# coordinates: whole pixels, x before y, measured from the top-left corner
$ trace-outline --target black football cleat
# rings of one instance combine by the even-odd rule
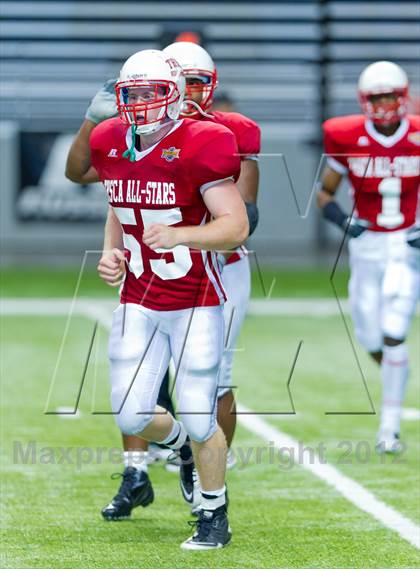
[[[182,494],[185,501],[189,504],[193,504],[194,492],[194,483],[196,476],[194,463],[192,453],[189,444],[185,444],[180,450],[180,459],[181,457],[179,475],[180,473],[180,485]]]
[[[222,548],[229,544],[231,540],[231,532],[227,516],[226,506],[224,505],[214,510],[200,510],[198,520],[187,522],[192,526],[197,528],[192,536],[181,544],[181,548],[185,550],[209,550]]]
[[[101,512],[104,519],[108,521],[115,521],[129,518],[131,514],[132,509],[139,506],[145,507],[154,501],[154,495],[153,488],[147,473],[132,467],[126,467],[123,473],[114,473],[111,478],[122,477],[122,482],[117,493],[112,500]]]

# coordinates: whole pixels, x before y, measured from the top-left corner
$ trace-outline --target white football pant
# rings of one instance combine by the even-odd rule
[[[232,381],[232,371],[235,348],[240,331],[245,318],[249,302],[251,286],[250,279],[250,266],[248,255],[233,263],[225,265],[222,271],[222,280],[227,296],[227,302],[225,303],[223,312],[225,325],[225,347],[223,355],[219,380],[218,398],[221,397],[231,389]]]
[[[114,312],[109,344],[111,395],[112,408],[121,431],[126,434],[140,434],[153,418],[160,385],[172,357],[177,371],[175,384],[178,406],[178,414],[192,440],[203,443],[216,432],[217,395],[218,377],[223,351],[224,325],[222,306],[169,311],[157,311],[133,304],[119,306]]]
[[[350,239],[349,244],[351,277],[349,284],[349,293],[352,316],[357,339],[368,352],[382,351],[384,336],[402,340],[407,335],[420,293],[420,252],[406,244],[406,230],[386,233],[367,231],[358,237]]]

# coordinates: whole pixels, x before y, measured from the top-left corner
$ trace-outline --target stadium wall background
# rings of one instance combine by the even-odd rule
[[[122,61],[135,51],[149,47],[161,48],[182,31],[197,31],[218,65],[220,90],[232,99],[237,110],[251,117],[261,125],[263,138],[260,198],[261,223],[250,244],[262,262],[273,264],[314,264],[324,261],[337,247],[339,234],[324,225],[310,199],[321,156],[320,124],[329,116],[358,112],[355,87],[358,75],[364,66],[377,59],[390,59],[402,65],[410,76],[414,110],[418,110],[419,78],[419,6],[417,1],[322,1],[268,2],[238,1],[187,2],[98,1],[55,0],[31,2],[14,0],[0,2],[2,21],[1,57],[2,77],[0,88],[1,264],[16,264],[38,260],[42,251],[42,263],[77,263],[86,249],[100,249],[106,202],[100,185],[81,188],[65,179],[63,172],[66,154],[73,134],[78,128],[89,100],[106,78],[116,76]],[[348,203],[347,193],[343,187],[340,198],[344,204]]]

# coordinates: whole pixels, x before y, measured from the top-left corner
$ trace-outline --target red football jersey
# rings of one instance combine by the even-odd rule
[[[393,135],[388,137],[381,134],[376,130],[372,122],[362,115],[355,115],[329,119],[324,124],[325,153],[329,154],[328,163],[331,168],[340,173],[347,174],[352,187],[356,215],[373,223],[369,229],[381,232],[393,231],[409,227],[415,222],[418,199],[420,176],[420,117],[410,116],[402,120],[398,129]]]
[[[201,117],[205,120],[212,120],[216,123],[226,126],[235,136],[241,160],[252,159],[256,160],[261,149],[261,132],[259,127],[254,121],[239,113],[233,112],[211,111],[212,119]],[[247,254],[246,248],[241,245],[229,258],[225,264],[231,264],[237,262]]]
[[[174,310],[200,306],[212,306],[224,303],[225,297],[215,253],[193,250],[184,245],[179,245],[171,250],[160,249],[155,252],[142,242],[143,230],[153,223],[184,226],[206,224],[211,217],[203,199],[203,193],[216,182],[230,178],[237,179],[240,169],[240,161],[235,138],[229,130],[211,122],[205,124],[189,119],[177,120],[170,132],[156,144],[141,152],[135,149],[136,162],[132,162],[121,156],[131,145],[131,129],[117,117],[100,123],[93,131],[90,140],[92,164],[96,169],[107,192],[109,201],[121,223],[129,268],[121,294],[121,303],[136,303],[155,310]]]
[[[232,131],[235,136],[241,160],[248,159],[255,159],[260,152],[261,142],[261,134],[259,126],[253,121],[240,113],[232,112],[215,111],[210,113],[213,117],[214,122],[224,125]]]

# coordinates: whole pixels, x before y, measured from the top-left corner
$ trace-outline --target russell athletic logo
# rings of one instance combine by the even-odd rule
[[[173,146],[168,149],[164,149],[163,148],[161,157],[165,159],[166,161],[171,162],[175,159],[179,159],[180,149],[177,149]]]

